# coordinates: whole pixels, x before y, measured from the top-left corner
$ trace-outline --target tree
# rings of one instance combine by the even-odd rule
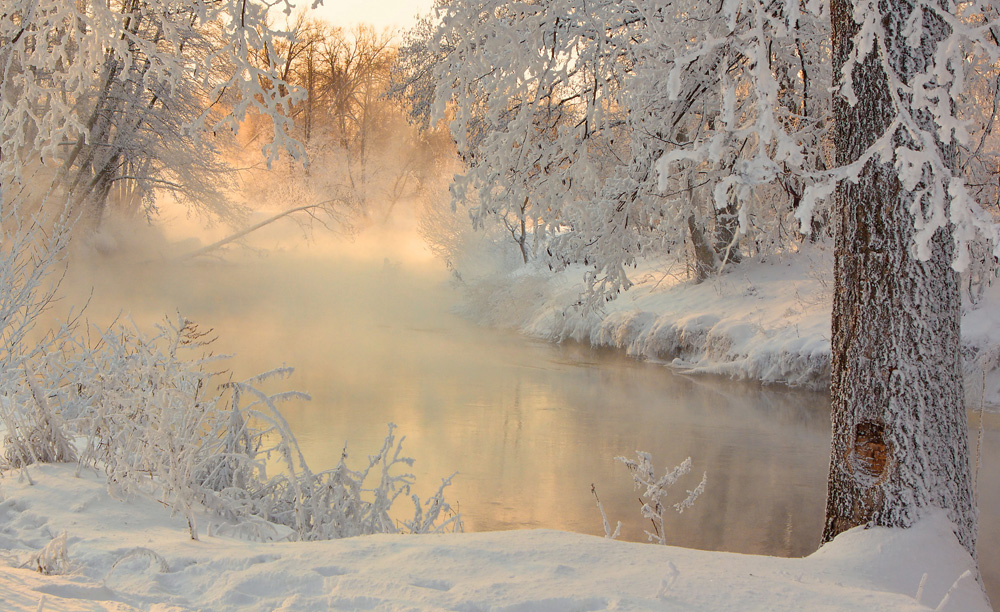
[[[812,44],[824,31],[813,13],[800,11],[797,3],[711,3],[683,1],[654,6],[646,2],[551,0],[522,3],[455,0],[440,5],[438,27],[419,31],[429,42],[408,47],[433,59],[437,116],[447,115],[467,170],[454,185],[455,202],[474,196],[473,224],[497,222],[523,247],[529,230],[534,246],[556,270],[578,263],[587,267],[588,303],[600,302],[631,286],[627,271],[641,255],[683,252],[686,241],[694,248],[699,279],[740,258],[744,245],[773,250],[803,238],[783,229],[811,199],[803,192],[815,180],[801,172],[825,166],[822,125],[826,112],[820,92],[830,79],[822,44]],[[415,77],[414,101],[425,108],[428,89]],[[753,78],[762,85],[755,89],[740,85]]]
[[[153,190],[167,189],[201,203],[223,171],[216,158],[212,135],[236,129],[252,108],[272,118],[274,132],[263,152],[271,158],[281,149],[299,150],[288,134],[290,119],[285,115],[299,93],[283,87],[265,87],[281,83],[280,67],[269,61],[262,66],[253,61],[257,49],[272,49],[265,55],[275,57],[274,42],[288,35],[267,26],[267,5],[251,0],[117,0],[107,2],[48,0],[14,0],[4,3],[0,23],[0,203],[8,207],[22,201],[34,203],[56,200],[73,218],[82,218],[95,228],[111,195],[117,193],[150,203]]]
[[[985,13],[971,13],[971,26],[956,17],[956,6],[948,2],[856,2],[833,0],[831,7],[834,68],[844,81],[835,100],[837,164],[857,168],[856,178],[839,182],[835,197],[839,231],[836,239],[832,355],[832,408],[833,436],[824,542],[856,525],[909,526],[927,506],[947,509],[959,541],[975,556],[976,518],[969,464],[966,412],[960,367],[960,296],[956,269],[956,236],[969,209],[957,168],[956,145],[964,139],[955,114],[957,88],[961,87],[964,54],[950,50],[982,36]]]
[[[303,144],[309,162],[301,171],[290,162],[279,181],[261,172],[250,178],[257,197],[275,200],[275,190],[282,190],[281,199],[338,201],[338,211],[328,211],[344,225],[367,219],[388,218],[400,200],[418,195],[437,176],[437,163],[451,148],[439,145],[432,130],[421,133],[407,122],[406,114],[399,102],[389,96],[391,73],[396,55],[393,32],[376,30],[363,24],[348,30],[308,18],[304,12],[296,16],[292,26],[294,42],[280,41],[274,47],[284,83],[302,88],[307,95],[292,106],[288,114],[294,121],[293,133]],[[259,155],[252,152],[241,158],[245,163],[259,163]]]

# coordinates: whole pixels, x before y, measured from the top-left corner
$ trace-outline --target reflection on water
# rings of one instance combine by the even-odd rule
[[[815,551],[821,532],[829,445],[828,398],[824,395],[705,377],[680,377],[667,368],[576,345],[555,346],[472,325],[446,312],[453,297],[435,268],[380,258],[327,253],[322,257],[285,255],[251,259],[240,263],[179,266],[149,265],[129,269],[75,270],[66,283],[75,291],[95,285],[90,319],[108,321],[123,307],[144,325],[176,310],[218,332],[218,351],[237,353],[232,366],[240,378],[285,363],[298,368],[290,386],[311,393],[313,402],[287,407],[285,412],[313,469],[333,467],[345,446],[356,461],[379,447],[389,421],[399,424],[422,496],[435,490],[439,477],[459,471],[448,496],[458,504],[470,530],[546,527],[602,534],[601,520],[590,491],[594,483],[611,520],[624,521],[623,538],[641,540],[650,524],[640,519],[638,499],[627,470],[612,457],[648,450],[660,469],[692,456],[696,473],[680,484],[692,489],[702,471],[708,472],[708,488],[690,512],[668,517],[668,541],[699,548],[796,556]],[[982,503],[984,522],[981,556],[989,584],[996,584],[998,527],[992,519],[1000,506],[996,476],[984,469]],[[991,422],[986,433],[984,465],[995,465],[999,423]]]

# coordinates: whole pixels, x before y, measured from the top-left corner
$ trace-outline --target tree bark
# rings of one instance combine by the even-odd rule
[[[694,265],[695,281],[699,283],[707,279],[717,268],[718,263],[716,259],[716,254],[705,234],[694,213],[690,213],[687,219],[688,229],[694,252]]]
[[[960,366],[960,300],[957,274],[951,267],[954,246],[950,229],[939,230],[933,238],[930,258],[917,260],[914,247],[915,219],[910,207],[925,205],[902,187],[892,161],[869,160],[856,183],[843,181],[835,193],[835,285],[832,326],[832,443],[824,543],[847,529],[861,525],[909,527],[929,506],[946,509],[962,545],[975,557],[976,513],[971,490],[967,422]],[[900,34],[914,6],[908,2],[884,0],[879,4],[887,49],[876,49],[852,71],[853,84],[858,101],[853,107],[839,94],[834,101],[837,165],[853,163],[889,128],[896,114],[879,52],[904,81],[925,70],[938,42],[948,33],[945,24],[925,11],[922,46],[910,48]],[[834,74],[841,74],[857,32],[851,0],[834,0],[831,4]],[[905,132],[895,132],[895,146],[911,143]],[[924,129],[933,128],[932,118],[914,114]],[[941,145],[938,149],[953,160],[954,154]]]
[[[715,229],[714,234],[715,240],[714,251],[718,262],[722,265],[730,263],[736,264],[741,261],[741,254],[739,248],[739,204],[734,194],[729,194],[729,204],[723,209],[714,208],[713,212],[715,219]]]

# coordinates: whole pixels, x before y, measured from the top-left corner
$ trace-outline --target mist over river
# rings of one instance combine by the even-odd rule
[[[422,497],[434,492],[443,477],[458,472],[446,495],[461,511],[468,531],[551,528],[603,535],[602,521],[590,489],[593,483],[611,522],[623,521],[623,539],[643,541],[651,523],[641,517],[629,471],[613,457],[649,451],[659,472],[691,456],[694,468],[667,501],[678,502],[706,471],[707,488],[690,511],[667,514],[667,543],[705,549],[790,556],[808,555],[819,546],[829,453],[828,395],[705,376],[683,376],[666,367],[571,343],[554,345],[471,324],[450,312],[458,297],[445,268],[431,257],[414,231],[404,227],[371,229],[353,241],[335,238],[289,250],[297,234],[289,228],[257,242],[268,251],[230,254],[225,259],[179,262],[98,257],[73,262],[62,287],[70,297],[52,309],[58,315],[93,292],[85,317],[104,326],[123,313],[145,329],[177,311],[219,336],[212,350],[235,355],[228,365],[239,380],[284,364],[296,367],[292,378],[270,386],[309,392],[312,402],[285,405],[284,412],[313,471],[334,467],[346,446],[349,466],[356,467],[379,448],[389,422],[397,424]],[[996,597],[1000,564],[1000,479],[997,475],[1000,423],[996,415],[987,414],[980,481],[981,528],[979,564]]]

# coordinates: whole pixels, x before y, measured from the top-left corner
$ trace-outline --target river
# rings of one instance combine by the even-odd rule
[[[64,286],[77,299],[93,290],[87,317],[103,325],[122,311],[146,327],[176,310],[219,335],[214,351],[234,354],[231,365],[238,379],[287,363],[297,369],[287,386],[310,393],[313,401],[285,407],[285,414],[313,470],[333,467],[345,449],[353,466],[378,449],[390,421],[397,424],[422,497],[435,490],[442,477],[458,472],[446,495],[462,512],[467,531],[548,528],[603,534],[602,520],[592,493],[592,484],[612,521],[623,521],[623,539],[642,541],[651,524],[640,516],[638,496],[627,469],[613,458],[648,450],[659,471],[691,457],[695,472],[679,482],[670,502],[678,501],[707,473],[706,492],[684,514],[667,513],[667,542],[686,547],[788,556],[804,556],[817,549],[822,525],[829,447],[828,395],[705,376],[684,376],[662,365],[636,361],[615,352],[570,343],[558,345],[526,339],[513,333],[476,326],[449,312],[458,297],[444,269],[426,255],[415,237],[395,235],[363,239],[339,246],[243,256],[226,262],[124,264],[103,259],[73,266]],[[980,479],[981,528],[980,563],[994,599],[1000,595],[1000,479],[992,467],[1000,464],[1000,417],[987,413]]]

